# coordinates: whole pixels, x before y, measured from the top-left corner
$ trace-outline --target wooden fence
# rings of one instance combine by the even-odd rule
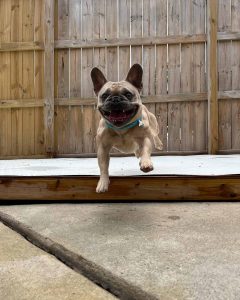
[[[99,118],[90,78],[90,71],[93,66],[100,67],[111,81],[124,79],[130,66],[137,62],[143,65],[144,73],[142,99],[150,111],[156,115],[160,128],[160,136],[164,145],[164,153],[240,153],[240,0],[90,0],[0,0],[0,158],[56,156],[70,155],[91,155],[96,152],[95,139]]]

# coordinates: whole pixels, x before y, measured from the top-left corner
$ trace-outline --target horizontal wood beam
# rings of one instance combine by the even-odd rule
[[[108,47],[125,46],[152,45],[170,44],[189,43],[198,43],[206,41],[206,34],[197,34],[193,35],[175,35],[163,37],[129,38],[98,39],[92,40],[55,40],[55,49],[73,48],[77,48]]]
[[[21,99],[17,100],[0,100],[0,109],[11,108],[20,108],[37,107],[43,107],[45,102],[45,100],[43,99]]]
[[[219,91],[218,94],[218,99],[240,99],[240,90],[233,90],[229,91]]]
[[[153,45],[170,44],[176,44],[183,43],[181,44],[190,43],[199,43],[208,41],[205,34],[197,34],[193,35],[175,35],[163,37],[132,38],[106,39],[98,39],[90,41],[78,40],[55,40],[55,49],[74,48],[110,47],[123,46]],[[0,42],[0,52],[23,51],[41,51],[45,50],[44,42],[34,41],[36,42]],[[218,40],[219,41],[236,40],[240,40],[240,32],[219,32],[217,36]]]
[[[220,41],[236,40],[240,40],[240,32],[218,32],[217,35],[217,40]]]
[[[143,104],[144,103],[159,103],[174,102],[195,101],[207,101],[207,93],[181,93],[179,94],[160,95],[150,96],[141,96]],[[73,106],[90,105],[94,105],[98,104],[96,98],[56,98],[55,101],[55,105],[66,106]]]
[[[158,103],[179,102],[202,101],[207,101],[207,93],[204,92],[200,93],[186,93],[172,94],[162,95],[146,96],[142,96],[142,101],[144,104],[149,103]],[[38,107],[42,107],[46,105],[46,99],[20,99],[18,100],[0,100],[0,109],[9,108],[17,108]],[[96,98],[55,98],[54,102],[56,106],[89,106],[98,104]],[[218,91],[218,99],[240,99],[240,90],[234,90],[230,91]]]
[[[96,185],[98,180],[98,176],[68,176],[46,177],[0,177],[0,190],[1,200],[29,200],[33,201],[38,200],[44,201],[48,200],[55,201],[61,200],[66,201],[73,201],[77,200],[88,201],[132,201],[136,201],[140,200],[145,201],[190,201],[195,200],[199,201],[222,200],[240,200],[240,175],[230,175],[228,176],[143,176],[121,177],[110,177],[111,183],[109,192],[99,194],[95,192]]]
[[[0,52],[4,52],[19,51],[37,51],[44,50],[44,43],[40,42],[4,42],[0,42]]]
[[[171,35],[163,37],[154,37],[132,38],[99,39],[91,40],[55,40],[55,49],[76,48],[94,48],[92,47],[98,48],[103,47],[130,46],[137,46],[142,45],[146,46],[151,45],[179,44],[198,43],[202,43],[207,42],[207,34],[195,34],[191,35]],[[217,39],[220,43],[222,41],[233,40],[240,40],[240,32],[217,32]]]
[[[144,104],[149,103],[157,103],[180,102],[205,101],[207,101],[207,93],[184,93],[182,94],[161,95],[151,96],[143,96],[142,101]],[[18,100],[0,100],[0,109],[13,108],[20,108],[39,107],[43,107],[47,104],[45,99],[20,99]],[[56,106],[92,106],[97,104],[96,98],[56,98],[54,102]],[[239,89],[234,91],[218,91],[218,101],[225,99],[231,99],[240,100],[240,93]]]

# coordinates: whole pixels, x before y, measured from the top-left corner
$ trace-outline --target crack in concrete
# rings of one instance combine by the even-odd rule
[[[79,255],[69,250],[60,244],[55,242],[49,238],[45,237],[32,229],[25,224],[15,219],[6,213],[0,212],[0,221],[4,224],[18,233],[30,242],[41,249],[50,254],[51,254],[70,268],[84,276],[99,286],[112,294],[117,297],[124,300],[158,300],[155,296],[146,292],[140,288],[115,275],[109,271]]]

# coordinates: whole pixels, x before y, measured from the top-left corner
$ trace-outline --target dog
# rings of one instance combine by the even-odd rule
[[[130,69],[125,80],[117,82],[108,81],[100,70],[96,67],[92,69],[91,74],[94,90],[98,100],[97,107],[101,115],[101,118],[97,132],[96,138],[98,163],[100,170],[100,178],[97,185],[96,193],[107,192],[109,184],[109,170],[110,150],[113,148],[125,153],[134,153],[137,158],[140,158],[140,170],[144,172],[149,172],[153,170],[153,165],[151,160],[152,144],[153,142],[156,149],[162,150],[162,143],[158,136],[159,129],[156,117],[143,105],[140,97],[140,93],[142,89],[142,82],[143,70],[140,64],[134,64]]]

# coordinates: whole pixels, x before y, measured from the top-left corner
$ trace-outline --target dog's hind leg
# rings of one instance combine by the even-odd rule
[[[159,137],[157,136],[153,136],[154,145],[156,149],[161,150],[163,149],[163,144]]]

